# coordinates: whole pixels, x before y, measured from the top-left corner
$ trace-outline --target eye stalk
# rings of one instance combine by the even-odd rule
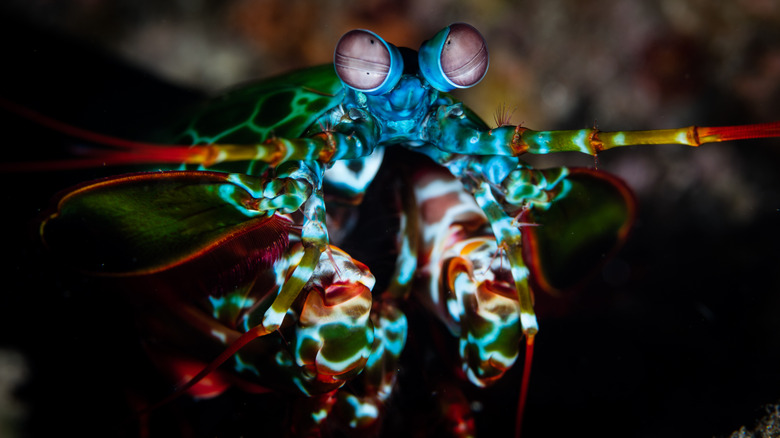
[[[343,35],[337,44],[334,54],[334,62],[337,75],[345,85],[367,94],[374,95],[382,94],[390,90],[397,84],[403,70],[403,62],[399,50],[394,46],[386,42],[376,34],[367,30],[359,29],[350,31]]]
[[[419,58],[420,70],[425,79],[434,87],[441,91],[448,91],[458,88],[468,88],[477,84],[486,74],[489,63],[487,45],[482,35],[473,26],[463,23],[456,23],[449,26],[438,33],[430,40],[426,41],[419,50]]]

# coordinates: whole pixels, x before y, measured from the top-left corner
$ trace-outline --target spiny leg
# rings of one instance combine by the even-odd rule
[[[488,183],[481,182],[474,194],[476,200],[487,216],[499,245],[505,250],[512,266],[511,268],[520,300],[521,312],[521,322],[525,335],[534,336],[538,330],[538,326],[533,308],[533,301],[530,289],[528,285],[528,270],[523,260],[521,246],[522,234],[513,217],[507,215],[502,207],[495,198]]]
[[[304,248],[304,255],[289,278],[285,281],[278,295],[264,315],[262,323],[249,329],[233,342],[195,376],[178,388],[166,398],[141,412],[142,416],[177,398],[215,370],[252,340],[272,333],[278,329],[290,307],[310,278],[320,260],[320,256],[328,245],[327,230],[325,226],[325,212],[321,189],[322,167],[314,164],[313,169],[303,162],[293,162],[276,174],[276,178],[267,183],[255,208],[264,211],[277,211],[283,213],[291,213],[300,209],[304,216],[301,238]]]
[[[429,166],[416,170],[413,183],[422,227],[420,234],[424,236],[421,259],[424,265],[421,270],[421,285],[416,294],[425,306],[445,323],[452,334],[459,338],[459,351],[463,374],[475,385],[483,387],[493,384],[513,365],[519,354],[518,348],[521,337],[519,299],[508,259],[503,251],[499,251],[496,239],[491,230],[488,219],[473,197],[451,173],[437,166]]]
[[[518,403],[517,430],[520,430],[527,397],[533,354],[534,338],[539,329],[534,310],[529,279],[529,270],[524,262],[522,250],[522,232],[514,216],[508,214],[503,206],[494,196],[488,174],[483,171],[490,167],[491,157],[481,160],[455,156],[445,158],[450,159],[444,163],[454,175],[458,176],[465,187],[470,190],[491,227],[499,249],[505,251],[509,262],[516,295],[520,323],[525,339],[526,348],[522,382]],[[498,167],[510,169],[517,164],[513,159],[501,160]],[[458,277],[463,278],[469,277],[450,272],[454,275],[451,281],[458,281]]]
[[[329,242],[325,219],[325,205],[321,185],[323,168],[318,164],[313,171],[303,164],[301,168],[291,174],[305,179],[313,191],[302,207],[304,218],[301,237],[304,250],[304,254],[299,264],[295,269],[291,277],[287,279],[277,297],[266,312],[261,325],[269,332],[275,331],[281,324],[285,315],[312,274],[318,263],[322,254]]]
[[[521,325],[525,338],[526,349],[520,395],[519,395],[516,425],[516,437],[520,435],[527,396],[532,362],[534,341],[535,336],[538,331],[538,324],[534,310],[532,293],[529,283],[529,271],[525,264],[522,254],[522,234],[513,217],[507,215],[502,207],[493,195],[489,183],[483,181],[477,185],[474,194],[476,200],[487,216],[499,245],[505,250],[511,265],[511,269],[519,299]]]

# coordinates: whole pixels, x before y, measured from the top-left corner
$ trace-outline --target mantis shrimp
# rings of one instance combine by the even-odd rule
[[[411,300],[442,321],[459,340],[457,374],[480,387],[494,385],[522,357],[517,423],[518,433],[529,386],[535,336],[538,330],[533,294],[558,294],[574,286],[624,242],[635,216],[633,197],[625,183],[599,170],[559,168],[536,171],[519,160],[522,155],[572,151],[593,154],[628,145],[673,143],[694,146],[710,142],[780,136],[779,123],[726,127],[607,132],[595,128],[570,131],[536,131],[517,125],[490,127],[448,92],[476,85],[488,71],[487,44],[474,27],[456,22],[424,42],[419,51],[394,46],[367,29],[348,32],[336,46],[333,66],[316,67],[239,88],[195,111],[180,130],[163,143],[129,142],[90,134],[12,106],[12,111],[74,136],[106,147],[88,147],[79,158],[31,163],[30,170],[60,170],[98,166],[154,166],[158,170],[109,177],[75,186],[58,196],[38,228],[45,245],[57,256],[100,279],[101,287],[123,289],[134,303],[147,352],[164,372],[186,383],[177,390],[199,397],[215,396],[233,385],[251,392],[278,391],[305,395],[294,410],[293,433],[302,435],[338,429],[347,434],[375,433],[382,425],[378,418],[392,396],[408,330],[404,308]],[[376,195],[397,220],[392,226],[395,262],[378,283],[372,269],[339,247],[368,251],[352,240],[355,229],[370,216],[360,205],[375,185],[391,188]],[[467,435],[473,433],[466,404],[457,393],[449,400],[443,396],[447,412],[458,412],[449,433]],[[3,170],[21,170],[23,164],[11,163]]]

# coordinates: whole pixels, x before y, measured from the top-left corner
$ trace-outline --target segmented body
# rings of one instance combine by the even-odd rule
[[[44,241],[57,252],[73,252],[82,269],[92,267],[102,275],[141,278],[132,288],[141,289],[145,281],[176,287],[175,269],[225,248],[223,238],[241,244],[228,247],[236,261],[207,267],[218,275],[216,285],[197,285],[203,296],[188,290],[149,298],[179,317],[171,332],[190,325],[217,346],[194,361],[203,365],[226,344],[233,369],[212,392],[219,393],[238,377],[251,389],[272,388],[313,395],[312,428],[321,428],[327,418],[347,429],[376,428],[376,416],[393,392],[394,370],[406,336],[405,319],[397,310],[412,289],[430,293],[423,299],[460,340],[461,370],[472,382],[482,386],[496,381],[517,360],[520,339],[524,333],[529,357],[536,329],[530,290],[558,291],[592,267],[579,261],[610,251],[624,239],[633,215],[630,192],[617,180],[594,171],[558,169],[537,172],[521,164],[515,155],[569,150],[591,153],[628,144],[675,142],[689,144],[755,135],[777,135],[776,123],[735,134],[733,128],[676,130],[636,133],[601,133],[595,129],[570,132],[535,132],[510,125],[492,129],[450,96],[425,84],[420,74],[399,73],[393,86],[377,95],[347,87],[329,65],[281,77],[236,91],[196,112],[173,142],[195,144],[190,148],[167,149],[147,144],[95,156],[115,163],[160,162],[234,172],[228,175],[188,171],[115,178],[68,192],[42,227]],[[451,175],[435,164],[411,166],[389,181],[407,188],[397,200],[400,218],[395,270],[384,291],[374,290],[373,305],[366,293],[373,285],[371,274],[361,264],[332,246],[334,230],[350,238],[350,216],[364,214],[347,207],[338,226],[327,227],[325,202],[358,203],[379,167],[382,147],[410,147],[446,167]],[[191,228],[180,223],[183,217],[205,225],[205,233],[194,236],[195,247],[175,250],[142,239],[138,247],[149,252],[139,259],[130,250],[132,264],[114,268],[103,259],[89,260],[105,236],[102,229],[84,245],[65,240],[85,211],[110,224],[109,236],[137,240],[135,229],[159,230],[139,222],[121,223],[128,210],[131,216],[151,207],[171,217],[171,202],[158,203],[164,192],[168,197],[200,200],[174,222],[172,235]],[[193,362],[188,346],[174,346],[182,334],[165,335],[169,315],[147,318],[149,338],[163,338],[157,360],[177,377],[190,377],[178,365]],[[327,289],[334,286],[337,299],[343,296],[342,283],[357,288],[355,308],[341,312],[329,306]],[[168,180],[176,186],[199,180],[192,195],[164,188]],[[356,380],[363,390],[333,392],[345,382],[367,367]],[[245,240],[248,223],[264,230],[260,240]],[[139,180],[154,196],[146,200],[132,185]],[[194,214],[215,209],[223,212],[210,221]],[[262,338],[245,346],[237,341],[252,332]],[[209,395],[201,381],[188,389],[198,395]],[[449,189],[429,191],[425,179]],[[272,333],[278,330],[290,339],[287,345]],[[109,186],[108,200],[100,197],[100,187]],[[303,354],[330,348],[331,355]],[[559,243],[560,237],[571,234],[578,238]],[[430,202],[440,204],[441,212],[425,206]],[[157,273],[174,276],[158,283]],[[82,230],[73,235],[77,240],[90,234]],[[186,360],[169,353],[181,349]],[[432,48],[448,35],[434,37]],[[322,322],[306,311],[323,314]],[[360,339],[344,341],[347,332]],[[259,254],[240,253],[253,247]]]

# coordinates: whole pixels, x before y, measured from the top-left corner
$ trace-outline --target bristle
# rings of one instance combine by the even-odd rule
[[[499,107],[497,108],[494,114],[494,120],[497,127],[511,125],[511,118],[517,108],[514,108],[509,112],[505,102]]]

